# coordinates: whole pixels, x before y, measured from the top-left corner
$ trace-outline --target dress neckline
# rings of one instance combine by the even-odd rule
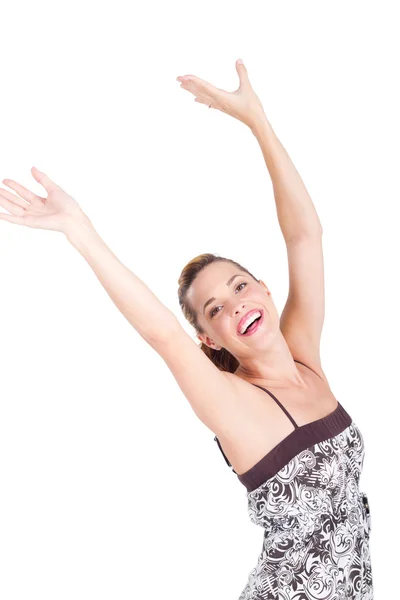
[[[339,410],[340,406],[340,402],[336,400],[337,404],[334,410],[324,416],[302,425],[298,425],[293,418],[284,405],[280,402],[276,396],[266,388],[263,387],[256,384],[251,384],[263,390],[267,393],[273,397],[273,398],[288,416],[296,428],[291,432],[287,435],[291,435],[296,429],[301,429],[307,426],[323,421],[332,416]],[[285,437],[282,441],[284,441]]]
[[[310,425],[312,425],[319,422],[324,421],[329,418],[336,414],[339,410],[340,406],[340,402],[336,401],[337,403],[336,408],[325,416],[310,422],[306,423],[302,425],[297,425],[297,429],[300,429]]]
[[[256,470],[257,467],[262,463],[268,460],[268,456],[275,456],[279,448],[284,445],[287,445],[291,438],[297,436],[299,431],[303,431],[312,426],[317,426],[322,425],[326,422],[332,421],[334,422],[341,412],[345,412],[339,401],[337,401],[337,405],[335,409],[325,416],[302,425],[297,425],[294,430],[293,430],[251,467],[243,473],[236,473],[239,479],[245,477]]]
[[[287,416],[294,426],[294,429],[265,455],[246,471],[240,474],[236,472],[223,451],[217,436],[214,437],[225,460],[228,465],[248,489],[252,488],[255,483],[264,481],[275,473],[299,452],[312,445],[321,441],[326,440],[340,432],[353,421],[338,400],[335,409],[326,415],[302,425],[298,425],[288,411],[274,394],[267,389],[252,382],[253,386],[257,387],[270,395]],[[294,361],[300,363],[322,379],[318,373],[299,360],[294,359]]]

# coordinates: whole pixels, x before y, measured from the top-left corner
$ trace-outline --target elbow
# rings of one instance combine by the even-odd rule
[[[140,334],[151,347],[157,351],[171,341],[175,337],[180,325],[175,315],[171,315],[156,327],[154,327],[154,322],[152,329],[145,332],[139,332]]]

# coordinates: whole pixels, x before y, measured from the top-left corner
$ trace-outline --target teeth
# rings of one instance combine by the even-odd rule
[[[261,313],[258,311],[257,311],[247,318],[239,330],[239,333],[243,334],[246,329],[250,324],[254,322],[254,320],[260,317],[261,317]]]

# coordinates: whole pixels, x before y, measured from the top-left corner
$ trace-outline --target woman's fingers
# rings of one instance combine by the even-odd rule
[[[195,102],[201,103],[208,106],[210,105],[210,102],[208,102],[197,97],[195,98]]]
[[[0,188],[0,206],[6,209],[10,214],[0,213],[0,220],[5,220],[12,223],[40,229],[50,229],[56,231],[64,231],[71,217],[82,212],[77,202],[45,174],[34,167],[30,170],[34,178],[49,192],[45,198],[37,195],[14,180],[4,179],[4,183],[19,195],[15,195],[6,190]]]
[[[191,92],[196,96],[203,95],[214,97],[219,90],[211,84],[195,76],[191,75],[187,75],[178,77],[177,80],[181,82],[181,87]]]
[[[11,179],[4,179],[2,182],[13,190],[28,203],[34,205],[42,205],[46,198],[39,196],[19,183]],[[31,172],[36,181],[42,185],[49,193],[57,189],[62,189],[54,182],[44,173],[40,171],[35,167],[32,167]],[[8,198],[20,206],[24,207],[25,205],[14,196],[10,194],[5,189],[2,195],[9,194]]]
[[[176,80],[181,81],[181,87],[192,93],[195,97],[195,101],[203,104],[207,106],[211,104],[211,108],[219,110],[229,115],[229,108],[235,93],[228,92],[220,88],[218,88],[207,82],[193,75],[179,76]]]
[[[13,224],[26,225],[25,218],[24,216],[13,215],[9,215],[2,213],[0,213],[0,220],[4,220],[13,223]]]
[[[3,179],[2,183],[3,183],[15,191],[18,195],[29,203],[34,203],[32,204],[38,203],[44,200],[44,199],[38,196],[17,182],[13,180],[9,179]],[[16,197],[10,194],[14,199],[13,201],[16,201]],[[22,203],[21,205],[19,202],[19,206],[27,206]],[[5,189],[4,192],[9,194]]]
[[[242,60],[238,59],[235,64],[236,69],[239,77],[240,82],[240,86],[252,85],[250,83],[250,82],[247,70]]]
[[[62,189],[54,182],[44,173],[40,171],[35,167],[31,167],[31,172],[34,178],[45,188],[48,193],[57,189]]]
[[[21,198],[11,193],[7,190],[0,188],[0,205],[9,210],[8,206],[15,205],[24,209],[28,206],[26,202]],[[7,179],[3,181],[8,181]],[[6,204],[3,203],[8,203]]]
[[[46,227],[43,227],[42,219],[34,215],[29,215],[24,211],[22,212],[25,214],[19,215],[11,214],[11,215],[0,213],[0,220],[4,220],[14,224],[21,225],[32,228],[47,229]]]

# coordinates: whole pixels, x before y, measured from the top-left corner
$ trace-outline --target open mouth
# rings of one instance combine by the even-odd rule
[[[257,316],[257,318],[247,326],[246,330],[242,333],[238,332],[238,335],[243,337],[244,336],[248,336],[254,334],[261,326],[263,322],[264,318],[264,312],[260,310],[257,312],[261,313],[261,316]]]

